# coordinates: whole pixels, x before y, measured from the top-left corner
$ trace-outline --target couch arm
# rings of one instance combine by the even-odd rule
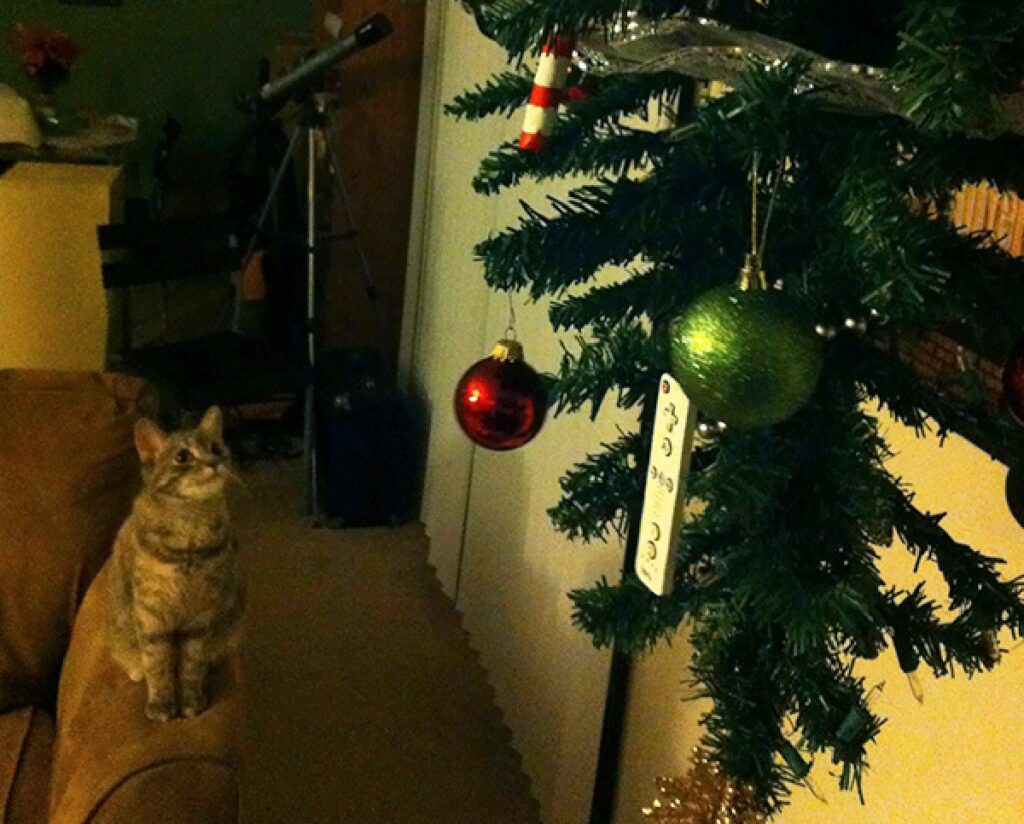
[[[237,659],[230,659],[213,677],[210,708],[194,719],[161,722],[148,720],[144,715],[145,685],[131,682],[110,657],[105,636],[111,607],[107,584],[108,563],[93,582],[78,613],[60,680],[57,711],[57,729],[50,802],[51,824],[136,824],[147,821],[175,824],[238,822],[239,815],[239,786],[241,701],[239,696]]]

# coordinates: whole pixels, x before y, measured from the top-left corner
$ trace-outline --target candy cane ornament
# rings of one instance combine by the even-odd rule
[[[543,46],[532,89],[519,144],[521,150],[538,152],[544,147],[556,121],[559,107],[565,96],[570,60],[575,45],[574,38],[563,35],[552,35]]]

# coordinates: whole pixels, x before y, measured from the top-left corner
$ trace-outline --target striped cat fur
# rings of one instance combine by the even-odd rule
[[[224,485],[234,476],[222,434],[222,414],[217,407],[210,408],[195,429],[164,433],[154,422],[143,418],[135,426],[135,443],[142,463],[143,487],[115,541],[109,580],[114,601],[109,638],[112,656],[134,682],[145,679],[147,690],[146,716],[154,720],[194,717],[209,704],[205,681],[211,668],[237,646],[244,607],[244,580],[239,566],[237,542],[231,530]]]

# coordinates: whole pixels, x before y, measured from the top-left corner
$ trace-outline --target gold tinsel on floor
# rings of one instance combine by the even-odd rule
[[[769,817],[755,809],[754,793],[751,787],[738,785],[725,776],[720,767],[709,759],[708,754],[700,748],[694,748],[691,769],[685,777],[659,778],[657,784],[660,797],[642,811],[646,819],[667,824],[765,824]]]

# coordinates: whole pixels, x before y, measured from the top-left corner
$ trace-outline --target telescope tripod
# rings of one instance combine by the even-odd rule
[[[368,298],[372,303],[376,298],[376,289],[372,281],[368,261],[354,228],[339,232],[319,232],[318,227],[318,168],[321,158],[326,159],[326,172],[343,205],[349,225],[354,227],[353,211],[343,180],[330,132],[331,116],[341,103],[334,93],[317,92],[302,98],[299,123],[290,138],[282,160],[276,170],[243,259],[243,272],[264,235],[266,224],[275,210],[279,191],[300,145],[300,138],[304,138],[306,157],[306,231],[304,237],[296,239],[305,247],[306,266],[304,335],[307,362],[304,384],[303,451],[307,512],[312,518],[314,526],[320,526],[320,507],[318,483],[318,452],[316,418],[316,373],[318,354],[317,299],[319,250],[326,244],[349,240],[354,241]],[[236,291],[233,327],[238,332],[241,324],[241,288]]]

